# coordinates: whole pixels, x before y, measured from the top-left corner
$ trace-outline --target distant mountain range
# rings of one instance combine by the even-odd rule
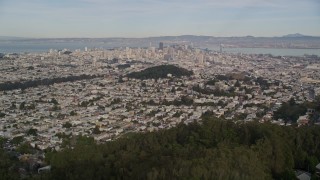
[[[120,37],[114,38],[37,38],[39,39],[33,38],[14,37],[6,36],[0,36],[0,42],[2,41],[21,44],[25,42],[32,43],[36,42],[38,45],[39,43],[60,44],[59,48],[67,47],[63,43],[83,44],[83,46],[102,47],[149,47],[150,45],[156,47],[158,46],[159,42],[163,42],[167,46],[171,45],[180,44],[191,45],[195,47],[204,48],[218,47],[222,44],[224,48],[287,48],[316,49],[320,49],[320,36],[309,36],[296,33],[294,34],[290,34],[278,37],[256,37],[252,36],[232,37],[199,36],[193,35],[169,36],[150,37],[140,38],[124,38]]]
[[[0,36],[0,40],[17,40],[28,39],[26,38],[20,37],[8,36]]]
[[[283,37],[293,38],[300,37],[311,37],[313,36],[303,35],[299,33],[294,33],[296,34],[290,34],[282,36]]]
[[[288,38],[307,37],[320,37],[320,36],[315,36],[305,35],[298,33],[294,33],[296,34],[290,34],[284,35],[280,37],[274,36],[276,37],[257,37],[249,35],[247,36],[240,36],[220,37],[213,36],[195,35],[190,35],[170,36],[156,36],[152,37],[136,38],[117,37],[103,38],[33,38],[25,37],[7,36],[0,36],[0,40],[27,40],[25,39],[32,40],[39,40],[58,39],[161,39],[165,40],[180,39],[194,39],[201,40],[199,39],[218,38],[282,38]]]

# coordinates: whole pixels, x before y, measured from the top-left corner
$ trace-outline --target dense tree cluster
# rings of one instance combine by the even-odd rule
[[[49,79],[48,78],[37,80],[31,80],[23,82],[16,82],[12,83],[12,82],[1,83],[0,86],[0,91],[12,90],[19,89],[23,89],[40,86],[41,85],[52,85],[55,83],[71,82],[88,79],[93,79],[98,77],[100,76],[94,75],[87,75],[83,74],[83,75],[76,76],[60,77]]]
[[[63,54],[68,55],[72,54],[72,52],[70,51],[64,51]]]
[[[28,135],[37,136],[37,134],[38,130],[36,129],[31,128],[25,133]]]
[[[68,129],[72,127],[72,124],[69,122],[67,122],[63,124],[63,127]]]
[[[114,141],[99,145],[91,138],[81,137],[73,137],[77,140],[67,140],[69,143],[68,148],[61,152],[52,152],[47,154],[47,158],[52,167],[51,173],[41,177],[51,179],[295,179],[294,169],[308,170],[314,174],[314,167],[320,158],[320,127],[315,126],[296,128],[269,124],[249,123],[237,124],[231,121],[217,119],[211,116],[205,117],[202,124],[194,123],[187,125],[181,124],[174,128],[150,133],[138,134],[134,133],[125,135]]]
[[[0,118],[7,116],[6,115],[4,112],[3,114],[0,110]]]
[[[261,88],[264,89],[268,89],[270,85],[270,83],[266,80],[261,77],[259,77],[255,79],[255,82],[260,85]]]
[[[4,148],[3,150],[3,146],[6,141],[6,140],[0,137],[0,179],[8,179],[6,180],[15,179],[19,179],[19,177],[17,173],[16,174],[17,169],[16,167],[17,159],[13,158]]]
[[[183,68],[172,65],[162,65],[158,66],[152,67],[146,69],[139,72],[134,72],[127,74],[127,77],[131,78],[140,79],[152,79],[167,78],[168,73],[169,74],[173,74],[171,75],[177,77],[185,76],[189,76],[193,75],[193,72]]]
[[[26,107],[26,102],[22,102],[19,107],[20,110],[31,110],[36,108],[36,105],[33,103],[27,106]],[[11,106],[14,108],[14,105]]]
[[[121,64],[117,66],[119,70],[120,69],[125,69],[130,67],[132,65],[128,64]]]
[[[299,117],[306,114],[308,108],[311,109],[315,110],[315,113],[313,113],[313,119],[315,120],[319,118],[320,108],[320,97],[317,97],[315,101],[313,102],[305,102],[301,104],[296,103],[294,99],[292,98],[287,102],[283,102],[281,106],[278,110],[274,112],[274,119],[282,119],[286,122],[290,121],[295,122],[296,122]]]

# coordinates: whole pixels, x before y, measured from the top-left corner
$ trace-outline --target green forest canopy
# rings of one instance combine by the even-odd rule
[[[152,79],[167,78],[168,73],[169,74],[173,74],[171,75],[177,77],[185,76],[189,76],[193,75],[193,72],[183,68],[172,65],[161,65],[159,66],[151,67],[144,70],[138,72],[134,72],[127,74],[127,77],[132,78],[145,80],[143,79]]]
[[[52,168],[51,173],[44,176],[49,179],[294,179],[294,169],[309,170],[313,175],[320,156],[320,127],[316,126],[304,127],[299,128],[274,125],[267,123],[262,124],[254,122],[237,124],[231,121],[218,119],[213,117],[204,117],[203,124],[193,123],[187,125],[181,124],[174,128],[150,133],[134,133],[128,134],[114,141],[97,145],[92,138],[77,136],[73,148],[67,148],[63,151],[47,153],[47,159]]]

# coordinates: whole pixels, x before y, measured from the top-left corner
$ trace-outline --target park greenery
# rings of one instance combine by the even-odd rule
[[[138,72],[134,72],[127,74],[128,79],[129,78],[140,79],[144,80],[145,79],[152,79],[167,78],[167,75],[170,74],[175,77],[189,76],[193,75],[193,72],[183,68],[172,65],[161,65],[159,66],[151,67],[144,70]]]
[[[58,77],[49,79],[49,78],[42,79],[38,80],[30,80],[22,82],[8,82],[0,83],[0,91],[14,90],[17,89],[25,89],[42,85],[46,85],[47,86],[52,85],[55,83],[72,82],[81,80],[92,79],[99,77],[100,76],[94,75],[90,75],[82,74],[84,75],[74,76],[73,75],[66,77]]]
[[[278,110],[274,112],[274,119],[282,119],[286,122],[294,122],[294,123],[298,120],[299,116],[305,115],[308,109],[311,109],[315,111],[310,117],[312,121],[316,121],[320,116],[320,96],[318,96],[315,101],[311,102],[309,102],[307,101],[299,104],[295,102],[294,98],[292,98],[287,102],[283,102],[279,109]]]
[[[130,67],[132,65],[128,64],[119,64],[121,65],[117,65],[118,69],[125,69]]]
[[[291,126],[280,126],[267,123],[260,124],[256,122],[242,123],[216,118],[205,114],[201,123],[194,122],[187,125],[181,124],[174,128],[155,132],[139,133],[129,133],[116,140],[101,144],[94,143],[93,138],[81,136],[65,136],[63,144],[65,149],[59,152],[48,151],[46,155],[47,162],[52,167],[50,173],[31,176],[35,179],[295,179],[294,169],[309,171],[315,179],[315,166],[319,163],[320,155],[320,126],[306,126],[298,128]],[[14,169],[9,158],[1,149],[0,153],[1,159],[0,170],[2,177],[7,177]],[[8,179],[15,179],[15,175]]]

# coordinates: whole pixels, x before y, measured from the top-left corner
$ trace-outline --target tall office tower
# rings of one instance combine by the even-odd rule
[[[164,45],[163,42],[160,42],[159,45],[159,50],[163,50]]]
[[[200,65],[203,65],[204,63],[204,55],[203,54],[199,54],[198,57],[198,61]]]
[[[86,48],[85,46],[85,52],[89,51],[88,50],[87,46]]]

